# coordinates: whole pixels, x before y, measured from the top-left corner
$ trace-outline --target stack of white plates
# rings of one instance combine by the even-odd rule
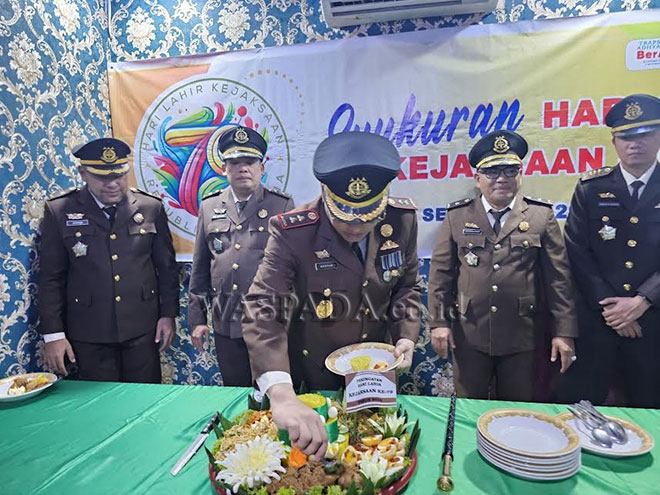
[[[490,411],[482,415],[477,422],[477,441],[479,453],[491,464],[518,477],[531,480],[558,480],[567,478],[577,473],[581,466],[581,454],[579,438],[575,431],[565,423],[555,417],[529,410],[515,409],[499,409]]]

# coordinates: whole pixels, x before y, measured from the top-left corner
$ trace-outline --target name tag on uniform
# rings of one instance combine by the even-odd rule
[[[79,220],[68,220],[66,221],[66,225],[67,227],[78,226],[84,226],[89,225],[89,221],[86,219],[83,219]]]
[[[315,267],[316,271],[320,271],[336,269],[337,267],[337,262],[331,261],[328,261],[324,262],[319,262],[315,263]]]
[[[479,228],[464,228],[461,232],[465,235],[482,235],[483,233],[483,231]]]
[[[619,207],[621,206],[620,202],[616,201],[599,201],[598,203],[598,207]]]
[[[227,214],[225,213],[222,213],[218,214],[214,214],[211,219],[212,220],[225,219],[227,218]]]

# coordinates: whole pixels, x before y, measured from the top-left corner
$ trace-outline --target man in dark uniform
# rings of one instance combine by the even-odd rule
[[[252,373],[260,390],[269,394],[274,419],[280,428],[288,430],[292,443],[308,454],[322,455],[327,445],[327,435],[318,414],[297,399],[292,383],[297,385],[302,379],[311,389],[336,389],[344,381],[326,369],[323,362],[331,352],[346,345],[362,342],[391,340],[395,345],[395,356],[404,355],[402,366],[410,366],[413,348],[420,329],[420,291],[418,273],[416,208],[410,199],[389,197],[389,184],[399,172],[400,160],[396,148],[386,139],[378,135],[356,132],[334,134],[322,142],[315,152],[313,166],[315,176],[322,184],[322,196],[295,211],[279,215],[270,221],[270,233],[264,258],[246,298],[243,334],[250,353]]]
[[[224,385],[233,386],[251,386],[252,382],[248,352],[242,337],[241,319],[242,313],[242,297],[252,282],[263,255],[268,237],[268,221],[271,216],[291,210],[294,206],[293,200],[286,194],[264,188],[260,183],[265,170],[265,159],[267,144],[259,133],[249,128],[239,126],[226,131],[219,140],[218,147],[229,185],[224,191],[211,194],[202,201],[198,218],[197,231],[190,285],[188,317],[192,332],[192,342],[201,353],[209,338],[209,328],[207,324],[207,300],[212,297],[214,338],[218,361]]]
[[[458,397],[488,398],[491,379],[496,378],[497,399],[533,401],[535,376],[535,347],[539,338],[535,317],[541,296],[537,287],[542,282],[552,318],[552,335],[551,362],[561,357],[561,373],[574,361],[573,340],[577,335],[574,313],[572,283],[563,238],[550,203],[518,194],[521,183],[522,158],[526,155],[528,146],[523,137],[513,132],[502,130],[488,134],[478,141],[469,154],[470,165],[476,169],[475,180],[482,194],[478,198],[461,200],[449,205],[436,242],[431,262],[429,288],[429,304],[432,345],[441,357],[447,358],[449,346],[453,349],[454,365],[454,382]]]
[[[158,383],[161,379],[159,353],[169,347],[175,332],[175,319],[179,309],[178,270],[165,212],[160,200],[136,189],[129,190],[127,180],[129,147],[122,140],[103,138],[89,142],[73,152],[80,161],[79,171],[86,185],[47,201],[41,226],[39,289],[40,332],[44,335],[46,366],[65,375],[65,354],[71,362],[77,362],[80,379],[103,381],[147,382]]]
[[[627,406],[660,408],[660,169],[657,158],[660,147],[660,99],[649,95],[637,94],[624,98],[612,108],[606,117],[606,124],[612,128],[612,141],[620,161],[618,166],[598,168],[583,175],[575,190],[565,229],[566,243],[573,273],[580,294],[579,307],[581,335],[578,343],[580,363],[565,379],[564,400],[575,400],[587,397],[597,404],[604,401],[617,370],[621,370]]]

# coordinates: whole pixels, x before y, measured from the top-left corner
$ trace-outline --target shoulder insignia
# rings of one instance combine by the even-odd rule
[[[158,196],[152,194],[142,190],[135,187],[130,187],[130,189],[133,193],[137,193],[156,199],[159,201],[163,200]]]
[[[390,196],[388,199],[388,204],[393,207],[398,208],[412,210],[417,210],[416,206],[411,198],[401,197],[396,197]]]
[[[319,215],[317,211],[313,209],[303,209],[277,215],[280,224],[283,229],[288,229],[310,225],[317,223],[319,219]]]
[[[472,202],[474,198],[466,198],[447,204],[446,209],[449,210],[459,207],[468,205]]]
[[[545,199],[532,197],[528,196],[524,196],[525,201],[528,203],[540,205],[549,207],[553,207],[553,203],[550,201]]]
[[[218,190],[213,192],[212,192],[203,196],[202,201],[207,199],[213,197],[220,195],[223,191],[224,190]]]
[[[590,180],[595,178],[602,177],[609,175],[614,169],[614,167],[603,167],[596,169],[585,172],[581,175],[580,179],[582,182]]]
[[[48,200],[52,200],[61,198],[66,197],[80,190],[77,186],[66,191],[52,197]]]
[[[278,195],[287,199],[291,199],[291,195],[286,193],[282,191],[277,189],[264,187],[265,190],[271,193]]]

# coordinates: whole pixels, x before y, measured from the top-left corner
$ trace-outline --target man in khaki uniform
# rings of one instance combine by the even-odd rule
[[[39,286],[40,331],[44,336],[46,366],[66,375],[65,357],[78,364],[80,379],[100,381],[149,382],[159,383],[161,379],[159,353],[169,347],[175,332],[175,319],[179,310],[178,271],[166,214],[160,199],[128,186],[127,180],[129,147],[119,139],[101,138],[90,142],[74,151],[74,156],[80,159],[79,171],[86,185],[46,202],[41,228]]]
[[[318,414],[297,399],[292,384],[304,381],[311,389],[335,389],[344,382],[325,368],[324,361],[331,352],[343,346],[361,342],[391,340],[395,345],[395,355],[404,355],[402,366],[409,366],[420,327],[420,292],[418,273],[416,209],[409,199],[388,197],[389,184],[399,172],[400,159],[396,148],[385,138],[369,133],[349,132],[334,135],[324,140],[316,150],[313,166],[315,175],[322,184],[322,196],[292,212],[279,215],[270,221],[271,232],[264,258],[246,298],[243,334],[250,353],[252,373],[261,392],[269,394],[274,418],[279,427],[288,430],[293,444],[308,454],[322,455],[327,445],[327,435]]]
[[[225,190],[206,196],[202,202],[198,217],[197,232],[190,284],[188,315],[193,344],[201,352],[209,337],[209,328],[207,324],[207,300],[212,299],[214,337],[219,366],[225,386],[251,386],[252,382],[248,352],[242,337],[241,320],[243,295],[251,284],[264,251],[268,237],[268,221],[271,216],[290,210],[294,207],[293,200],[286,194],[266,189],[260,185],[265,170],[264,161],[268,145],[259,133],[249,128],[239,126],[225,132],[218,141],[218,148],[229,185]]]
[[[552,318],[552,338],[551,362],[560,354],[562,374],[574,361],[573,338],[577,336],[572,285],[564,242],[550,203],[520,195],[522,157],[527,153],[527,143],[520,135],[509,131],[496,131],[480,139],[470,152],[469,161],[476,170],[475,180],[482,194],[479,198],[461,200],[449,205],[436,242],[431,262],[429,289],[430,322],[433,348],[446,359],[449,347],[453,348],[455,388],[459,397],[488,398],[491,379],[496,378],[497,398],[503,400],[533,400],[535,350],[536,335],[534,319],[540,297],[537,286],[541,282]]]

